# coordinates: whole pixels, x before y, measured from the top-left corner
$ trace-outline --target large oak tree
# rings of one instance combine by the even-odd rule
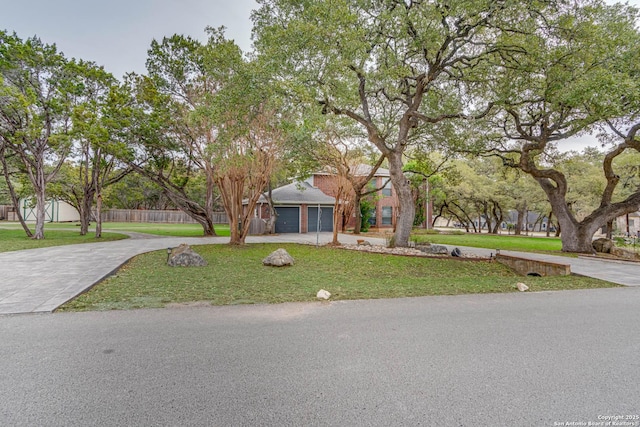
[[[501,99],[501,112],[493,118],[494,125],[502,130],[504,139],[493,147],[493,153],[501,157],[506,165],[517,168],[532,176],[545,192],[562,231],[563,251],[589,253],[593,251],[591,241],[598,228],[615,218],[640,208],[640,188],[622,198],[616,197],[616,191],[620,178],[615,169],[615,159],[626,151],[640,150],[640,141],[637,136],[640,93],[638,82],[640,58],[640,39],[636,26],[638,10],[622,5],[607,6],[598,1],[588,0],[549,6],[544,14],[524,16],[523,20],[529,27],[524,34],[510,34],[507,42],[514,46],[509,55],[502,56],[494,87],[496,98]],[[559,146],[569,138],[581,135],[609,123],[619,141],[606,144],[609,148],[601,164],[601,173],[607,181],[600,193],[598,206],[587,215],[577,217],[568,198],[572,178],[555,165],[554,154]]]
[[[395,237],[395,245],[407,246],[414,219],[415,209],[411,187],[403,173],[403,155],[408,146],[422,138],[429,138],[433,124],[446,120],[483,114],[487,106],[471,96],[472,72],[486,58],[496,52],[495,36],[503,22],[529,3],[522,2],[463,0],[451,2],[378,0],[339,0],[330,2],[309,0],[260,0],[260,7],[253,15],[255,44],[259,54],[271,62],[284,91],[294,99],[319,108],[325,113],[346,116],[362,127],[368,138],[388,160],[392,183],[399,197],[400,207]]]

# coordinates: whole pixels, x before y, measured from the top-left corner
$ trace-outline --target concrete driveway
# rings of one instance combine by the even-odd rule
[[[191,245],[216,244],[228,243],[229,237],[195,238],[173,237],[160,237],[131,232],[133,236],[129,239],[109,242],[73,245],[0,253],[0,314],[39,313],[50,312],[79,294],[117,269],[134,256],[142,253],[174,247],[184,243]],[[246,243],[286,243],[325,244],[331,241],[332,233],[309,234],[288,234],[269,236],[249,236]],[[345,235],[340,238],[343,243],[355,243],[357,237]],[[367,239],[374,244],[384,244],[384,239]]]

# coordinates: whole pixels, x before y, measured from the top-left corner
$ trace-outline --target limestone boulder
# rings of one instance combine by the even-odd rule
[[[183,267],[206,266],[207,262],[197,253],[188,245],[183,243],[179,246],[172,249],[168,259],[167,264],[172,267],[180,266]]]
[[[316,295],[318,299],[328,300],[331,296],[331,293],[323,289],[322,289],[318,291],[317,295]]]
[[[611,253],[611,251],[614,247],[614,243],[612,240],[604,238],[600,238],[593,241],[592,245],[594,249],[597,253]]]
[[[520,292],[524,292],[528,290],[529,290],[529,288],[526,284],[518,282],[516,286],[517,288]]]
[[[280,248],[275,251],[270,254],[270,255],[263,259],[263,265],[268,266],[274,266],[279,267],[286,266],[290,266],[294,265],[294,260],[288,252],[284,248]]]

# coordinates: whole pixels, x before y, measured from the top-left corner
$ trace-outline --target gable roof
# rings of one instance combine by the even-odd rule
[[[313,187],[306,182],[295,182],[272,190],[272,198],[274,204],[333,204],[335,203],[335,198],[327,195],[317,188]],[[268,203],[265,197],[261,196],[257,203]]]

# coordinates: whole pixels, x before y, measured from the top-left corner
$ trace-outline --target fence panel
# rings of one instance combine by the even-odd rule
[[[0,205],[0,220],[13,220],[13,217],[15,217],[15,212],[12,205]]]
[[[137,210],[115,209],[112,209],[102,212],[102,222],[128,222],[151,223],[197,223],[184,212],[177,210]],[[229,224],[225,212],[215,212],[213,216],[214,224]]]

